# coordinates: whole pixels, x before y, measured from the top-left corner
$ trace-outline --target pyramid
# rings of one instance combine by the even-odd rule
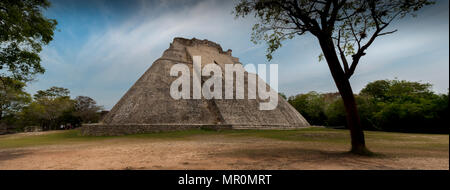
[[[219,44],[206,40],[175,38],[168,49],[164,51],[162,57],[156,60],[151,66],[126,93],[104,118],[99,124],[84,125],[81,129],[82,134],[89,135],[118,135],[166,131],[204,128],[223,129],[290,129],[310,126],[308,122],[285,100],[279,96],[276,108],[271,110],[259,110],[260,103],[265,101],[258,98],[250,100],[247,96],[243,99],[204,99],[173,99],[170,94],[170,86],[177,78],[169,74],[172,66],[176,64],[186,64],[192,73],[193,67],[193,56],[201,56],[202,67],[207,63],[215,63],[223,69],[226,64],[241,64],[238,58],[231,56],[231,50],[223,51]],[[249,77],[256,74],[244,72],[245,89],[248,89]],[[201,77],[201,84],[205,81],[207,77]],[[190,90],[191,96],[194,90]],[[234,94],[237,89],[233,89]],[[247,94],[248,90],[243,93]]]

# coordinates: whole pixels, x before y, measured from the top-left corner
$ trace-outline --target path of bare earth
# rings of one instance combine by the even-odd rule
[[[448,135],[411,135],[407,138],[427,139],[429,145],[425,146],[421,142],[383,139],[377,139],[368,135],[368,143],[371,150],[381,155],[371,157],[358,156],[345,153],[349,148],[347,143],[320,141],[321,138],[327,138],[327,135],[340,135],[344,138],[346,133],[330,131],[329,132],[301,133],[298,138],[316,138],[319,140],[297,141],[283,140],[256,136],[234,135],[215,133],[204,135],[194,135],[183,138],[136,138],[132,137],[110,138],[99,140],[32,146],[0,148],[0,169],[131,169],[298,169],[302,170],[333,169],[449,169]],[[37,134],[22,134],[10,135],[2,138],[16,139],[34,135],[44,135],[48,133],[41,133]]]

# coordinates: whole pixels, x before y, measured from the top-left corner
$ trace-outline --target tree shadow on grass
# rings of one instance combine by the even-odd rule
[[[19,158],[24,156],[30,154],[30,152],[23,150],[0,150],[0,162],[1,162],[5,161]]]
[[[373,156],[367,157],[369,156],[362,156],[350,153],[349,151],[333,151],[313,149],[299,148],[288,148],[283,147],[279,148],[253,148],[249,149],[247,148],[243,148],[228,152],[218,153],[222,155],[237,156],[241,156],[251,158],[258,158],[271,157],[275,158],[280,157],[311,158],[350,158],[355,157],[364,158],[368,158],[372,157],[377,158],[385,158],[389,156],[377,153]]]
[[[367,156],[362,156],[353,154],[347,151],[334,151],[313,149],[289,147],[273,148],[243,148],[231,151],[215,153],[214,156],[219,157],[235,158],[239,160],[254,162],[264,165],[282,165],[289,169],[291,164],[302,163],[308,163],[313,165],[317,163],[316,165],[333,163],[333,164],[347,168],[354,169],[362,168],[373,169],[393,169],[384,165],[382,160],[389,159],[389,156],[378,154],[369,157]]]

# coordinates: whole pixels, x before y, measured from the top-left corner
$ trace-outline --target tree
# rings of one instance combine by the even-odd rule
[[[100,115],[99,113],[102,109],[102,107],[97,105],[96,101],[93,99],[89,97],[85,96],[77,96],[75,100],[75,110],[74,115],[81,118],[81,121],[85,123],[97,122],[99,119]]]
[[[45,130],[50,129],[56,129],[62,121],[61,118],[65,115],[70,115],[69,112],[73,112],[74,108],[74,100],[71,100],[69,95],[70,91],[68,89],[59,87],[52,87],[44,91],[40,90],[34,95],[34,101],[28,106],[24,108],[23,115],[24,120],[28,120],[28,124],[33,124],[37,123],[41,125]]]
[[[389,90],[390,86],[391,85],[389,81],[385,80],[379,80],[377,81],[371,82],[364,87],[360,92],[360,94],[366,96],[370,96],[376,99],[377,100],[384,100],[386,99],[386,95]]]
[[[432,85],[428,83],[423,83],[400,80],[378,80],[368,84],[361,91],[360,95],[369,98],[367,102],[373,105],[366,106],[363,111],[369,113],[362,116],[362,118],[367,118],[375,128],[392,131],[394,130],[409,131],[424,131],[428,132],[435,131],[440,131],[449,125],[445,125],[447,117],[442,117],[444,112],[448,111],[448,96],[435,94],[431,90]]]
[[[12,117],[16,115],[23,107],[31,101],[31,96],[24,91],[25,83],[20,81],[9,78],[4,77],[0,77],[0,122],[7,117]]]
[[[290,97],[288,101],[293,107],[307,119],[310,124],[315,125],[325,125],[326,118],[325,113],[325,103],[324,99],[325,99],[324,95],[318,93],[313,91],[306,94],[300,94],[296,96]]]
[[[361,59],[365,55],[368,48],[372,45],[376,38],[396,32],[397,30],[385,31],[391,22],[414,12],[433,2],[426,0],[282,0],[241,0],[235,7],[234,14],[238,17],[245,17],[252,13],[259,19],[259,23],[254,25],[253,29],[252,40],[256,43],[260,41],[266,41],[268,45],[267,58],[270,60],[274,51],[281,47],[281,42],[287,39],[291,39],[297,35],[302,35],[308,32],[317,38],[322,51],[319,60],[325,58],[335,83],[343,100],[346,112],[346,118],[351,138],[351,152],[358,154],[372,154],[366,147],[364,135],[353,92],[349,81]]]
[[[362,89],[360,93],[361,95],[370,96],[374,98],[379,101],[390,101],[404,99],[400,101],[411,100],[416,99],[416,97],[422,98],[426,98],[435,95],[431,90],[432,85],[428,83],[423,84],[418,82],[413,82],[401,80],[378,80],[368,84]]]
[[[95,101],[91,98],[86,96],[79,96],[74,99],[70,99],[70,91],[65,88],[54,86],[48,89],[37,91],[34,95],[34,100],[22,109],[19,115],[20,121],[16,124],[23,127],[28,126],[41,126],[43,130],[50,130],[59,129],[59,126],[69,124],[73,127],[81,126],[82,122],[89,123],[98,121],[101,115],[102,107],[97,105]]]
[[[37,91],[34,97],[36,100],[43,98],[47,98],[52,99],[60,97],[68,97],[70,93],[70,92],[67,88],[57,87],[54,86],[46,90],[41,90]]]
[[[44,73],[45,69],[41,66],[40,61],[39,53],[42,49],[42,45],[47,45],[53,38],[53,32],[55,29],[57,24],[56,20],[47,18],[42,14],[42,10],[48,8],[51,4],[46,0],[2,0],[0,3],[0,77],[6,78],[7,77],[20,81],[26,82],[32,79],[35,74]]]

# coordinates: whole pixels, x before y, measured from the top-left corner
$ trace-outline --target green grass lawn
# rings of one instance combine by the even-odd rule
[[[192,137],[197,137],[200,135],[219,135],[231,138],[246,138],[250,137],[257,138],[267,138],[285,141],[304,142],[346,146],[350,144],[349,132],[346,130],[342,130],[314,127],[292,130],[226,130],[222,131],[204,130],[192,130],[131,135],[121,136],[93,137],[95,136],[81,136],[78,130],[72,130],[60,131],[48,134],[34,135],[19,135],[17,134],[0,136],[0,148],[14,148],[35,146],[44,145],[55,145],[99,141],[112,139],[167,140],[188,140]],[[412,134],[402,133],[382,132],[366,131],[366,140],[369,147],[384,147],[386,146],[400,148],[408,148],[430,150],[437,150],[448,151],[449,139],[447,134],[442,135],[430,134]]]

